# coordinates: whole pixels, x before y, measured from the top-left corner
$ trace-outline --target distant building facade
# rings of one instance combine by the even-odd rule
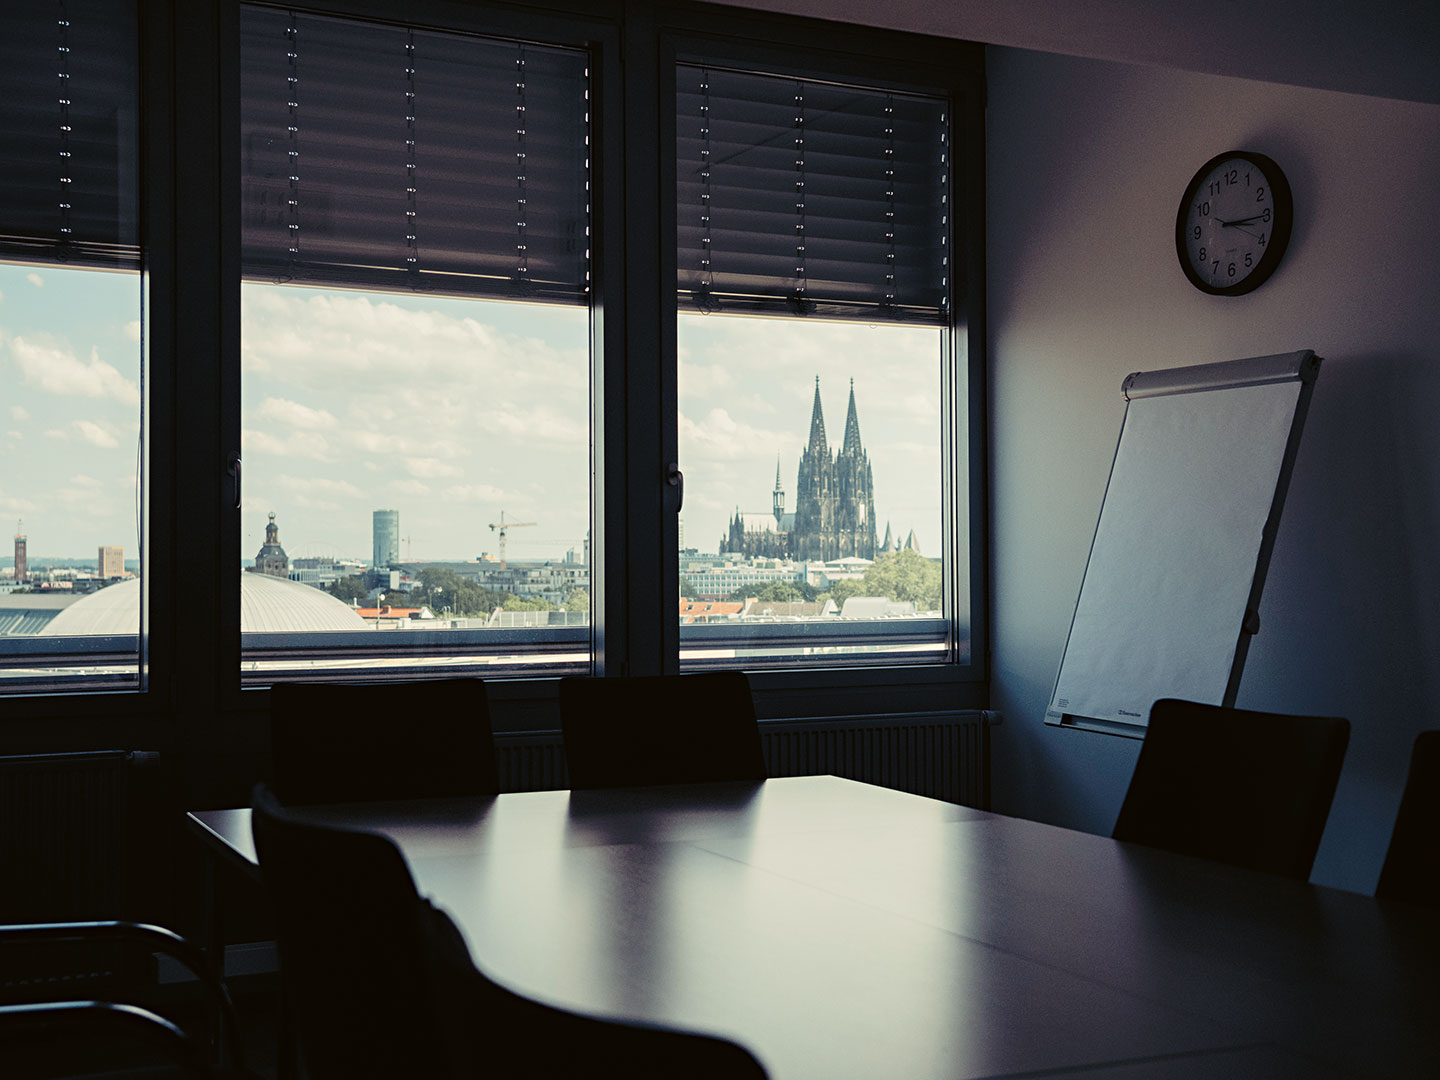
[[[255,558],[254,572],[273,577],[289,578],[289,559],[279,541],[275,514],[272,510],[268,517],[264,543]]]
[[[802,452],[798,469],[795,512],[787,513],[778,462],[770,515],[735,513],[719,550],[753,557],[827,561],[850,557],[875,559],[877,548],[872,471],[860,435],[852,378],[844,434],[840,450],[833,457],[828,447],[817,375],[808,445]]]
[[[374,510],[373,515],[373,552],[372,567],[376,570],[382,570],[400,561],[399,544],[399,514],[397,510]]]
[[[124,563],[123,546],[99,546],[97,560],[97,576],[102,580],[108,580],[124,576]]]
[[[27,554],[27,538],[23,531],[23,522],[17,522],[17,532],[14,538],[14,559],[13,563],[14,579],[17,584],[22,584],[26,582],[28,573]]]

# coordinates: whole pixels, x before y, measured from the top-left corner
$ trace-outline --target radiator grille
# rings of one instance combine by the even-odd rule
[[[981,711],[919,717],[910,716],[814,721],[779,721],[762,724],[762,743],[771,777],[831,774],[987,810],[990,804],[990,715]]]
[[[120,750],[101,752],[0,757],[0,922],[48,921],[112,916],[120,905],[126,850],[129,754]]]
[[[992,713],[974,711],[957,713],[813,720],[766,721],[761,724],[762,746],[771,777],[832,774],[983,809],[990,806],[990,728],[995,721]],[[557,732],[507,736],[497,739],[501,791],[547,790],[568,787],[562,739]]]

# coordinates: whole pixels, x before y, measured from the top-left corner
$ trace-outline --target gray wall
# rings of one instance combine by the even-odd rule
[[[1074,603],[1123,411],[1118,385],[1127,372],[1311,348],[1325,358],[1302,443],[1238,703],[1242,708],[1345,715],[1352,721],[1351,748],[1312,880],[1362,892],[1374,888],[1416,731],[1440,725],[1440,172],[1440,107],[992,46],[989,52],[987,259],[989,272],[993,704],[1007,718],[996,734],[994,799],[999,810],[1105,834],[1112,827],[1140,745],[1135,740],[1045,727],[1043,717]],[[1244,298],[1210,298],[1187,284],[1172,244],[1175,210],[1190,175],[1215,152],[1258,149],[1281,163],[1295,192],[1296,228],[1283,264],[1268,283]]]

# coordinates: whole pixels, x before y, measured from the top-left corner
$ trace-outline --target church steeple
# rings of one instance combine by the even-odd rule
[[[287,578],[289,569],[289,559],[279,540],[275,514],[272,510],[268,516],[268,521],[265,532],[265,541],[256,556],[253,571],[275,577]]]
[[[772,510],[779,529],[784,513],[785,495],[782,484],[779,456],[777,454],[777,468],[775,486],[772,496]]]
[[[819,386],[819,378],[818,373],[815,378],[815,390],[812,411],[812,417],[808,448],[811,455],[824,454],[828,459],[828,449]]]
[[[850,389],[847,416],[842,445],[841,454],[849,456],[860,456],[864,451],[861,443],[855,399],[854,382],[853,377],[850,381]]]

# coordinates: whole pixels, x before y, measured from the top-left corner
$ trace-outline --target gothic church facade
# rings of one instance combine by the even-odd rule
[[[860,435],[852,378],[845,429],[840,449],[833,457],[828,447],[817,375],[808,445],[802,451],[798,470],[796,507],[793,513],[785,513],[785,498],[778,463],[771,515],[744,515],[737,510],[720,545],[720,552],[738,552],[747,556],[826,561],[848,557],[875,559],[877,550],[872,472]]]

